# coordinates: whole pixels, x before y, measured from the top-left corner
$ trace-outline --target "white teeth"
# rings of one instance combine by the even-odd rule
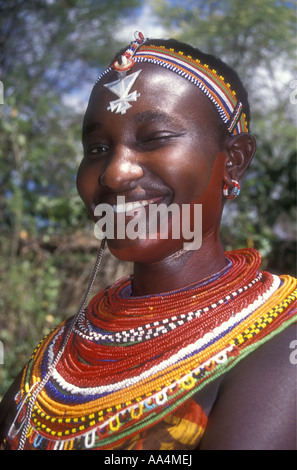
[[[118,204],[113,206],[113,211],[117,213],[124,213],[133,211],[145,206],[149,204],[149,200],[143,200],[139,201],[136,201],[122,204]]]

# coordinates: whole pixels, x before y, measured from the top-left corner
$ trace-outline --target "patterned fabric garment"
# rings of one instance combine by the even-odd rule
[[[36,349],[24,370],[21,388],[15,399],[19,410],[5,443],[7,449],[151,449],[196,449],[207,423],[207,419],[200,406],[192,400],[196,394],[225,373],[267,341],[296,321],[297,280],[289,276],[276,276],[260,270],[261,258],[257,251],[249,249],[226,252],[226,265],[222,271],[200,282],[175,291],[151,296],[133,297],[130,277],[119,281],[93,298],[84,312],[74,322],[66,321],[49,334]],[[52,371],[51,365],[62,347],[63,355]],[[66,344],[62,343],[66,333],[71,333]]]
[[[175,411],[159,423],[143,431],[129,439],[119,446],[115,446],[112,450],[150,450],[154,449],[161,450],[193,450],[197,448],[205,430],[207,423],[207,417],[200,406],[191,398]]]

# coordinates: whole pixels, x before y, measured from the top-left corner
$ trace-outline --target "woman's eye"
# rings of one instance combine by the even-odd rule
[[[167,142],[174,137],[176,135],[168,132],[160,132],[156,133],[150,134],[144,137],[142,141],[146,144],[154,143],[156,144],[161,143],[165,143]]]
[[[174,136],[172,133],[164,132],[160,133],[156,133],[152,134],[147,137],[148,140],[156,140],[170,138]]]
[[[109,148],[107,145],[101,144],[100,145],[96,145],[86,148],[85,153],[86,155],[95,156],[106,154],[109,150]]]

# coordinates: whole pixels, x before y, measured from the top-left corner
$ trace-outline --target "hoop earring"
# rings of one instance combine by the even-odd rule
[[[233,186],[234,184],[233,188],[231,188],[225,184],[224,183],[223,190],[223,194],[226,199],[232,199],[232,200],[239,196],[240,192],[240,187],[239,183],[235,180],[232,180]]]

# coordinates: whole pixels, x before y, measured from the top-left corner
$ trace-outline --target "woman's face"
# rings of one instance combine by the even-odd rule
[[[185,79],[169,71],[153,65],[136,63],[127,76],[141,70],[129,93],[136,91],[139,95],[136,101],[130,101],[131,106],[124,114],[112,112],[106,108],[118,97],[105,86],[118,78],[116,74],[110,73],[94,87],[86,113],[83,128],[83,140],[84,156],[79,169],[77,179],[77,187],[89,213],[95,222],[99,219],[94,214],[95,207],[99,204],[117,205],[118,197],[122,197],[121,201],[133,204],[125,206],[126,214],[122,215],[123,206],[118,206],[113,220],[116,228],[118,221],[116,217],[120,212],[122,225],[126,227],[135,221],[135,218],[142,210],[148,222],[150,205],[155,204],[175,205],[180,208],[184,205],[190,205],[192,218],[194,204],[202,204],[202,244],[204,238],[218,230],[222,208],[223,169],[225,164],[221,134],[219,129],[217,112],[207,97],[192,84]],[[121,239],[115,238],[108,239],[108,245],[112,253],[120,259],[138,262],[153,262],[165,258],[182,249],[185,240],[181,237],[177,239],[172,237],[172,223],[169,216],[168,238],[161,239],[159,233],[142,239],[132,239],[126,235]]]

